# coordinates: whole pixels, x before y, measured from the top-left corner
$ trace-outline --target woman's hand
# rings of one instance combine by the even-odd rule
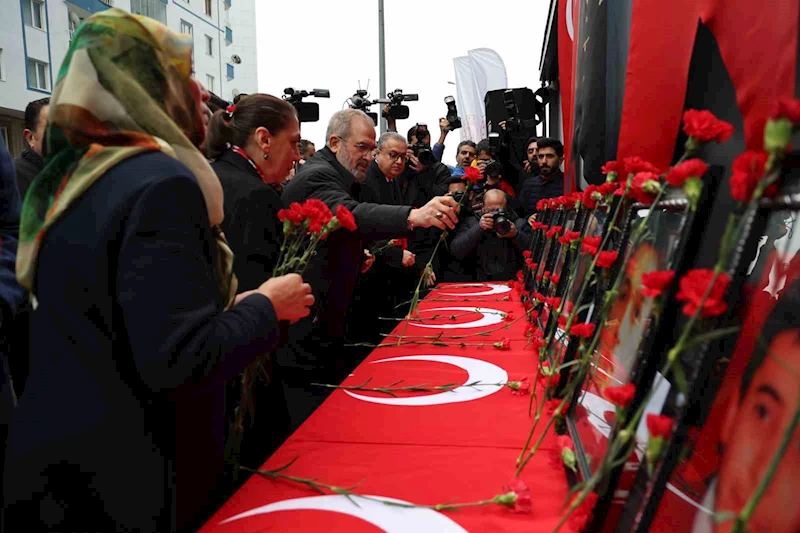
[[[315,299],[311,292],[311,286],[303,281],[301,276],[297,274],[290,274],[269,279],[255,291],[269,298],[275,310],[279,320],[286,320],[293,324],[310,314],[310,306],[314,305]]]

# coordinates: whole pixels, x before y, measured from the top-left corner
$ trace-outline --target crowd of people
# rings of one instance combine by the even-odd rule
[[[8,532],[30,523],[65,531],[186,531],[196,529],[236,487],[225,468],[225,454],[242,371],[263,354],[273,354],[256,389],[256,417],[243,439],[242,463],[256,468],[323,402],[329,391],[311,383],[340,383],[366,354],[348,344],[376,342],[394,323],[379,318],[400,318],[425,265],[432,264],[427,283],[507,280],[513,278],[531,241],[530,220],[538,200],[563,194],[560,141],[533,137],[525,143],[525,159],[513,162],[504,143],[461,141],[453,168],[440,162],[450,125],[442,118],[440,141],[432,146],[428,127],[418,123],[403,136],[392,130],[377,138],[373,121],[362,111],[346,109],[331,116],[322,148],[302,138],[296,110],[290,103],[266,94],[245,95],[234,105],[210,113],[207,91],[191,77],[191,46],[186,39],[154,21],[112,9],[89,18],[75,34],[51,100],[32,101],[25,113],[26,150],[14,163],[0,144],[0,238],[0,311],[4,341],[0,427],[8,431],[3,476],[3,522]],[[312,198],[351,210],[358,230],[333,232],[302,275],[271,276],[284,238],[278,210]],[[484,178],[469,187],[462,175],[474,165]],[[446,229],[447,245],[434,254],[437,241]]]

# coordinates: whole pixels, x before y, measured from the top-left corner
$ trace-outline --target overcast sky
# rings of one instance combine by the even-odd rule
[[[438,136],[438,119],[446,114],[444,96],[457,96],[455,86],[447,83],[455,80],[453,58],[467,54],[468,50],[484,47],[494,49],[504,60],[510,87],[528,87],[534,90],[540,86],[538,66],[550,0],[426,0],[385,0],[386,79],[388,92],[399,88],[405,93],[418,93],[420,101],[409,103],[410,119],[398,122],[398,130],[403,134],[417,122],[427,123],[436,143]],[[331,99],[306,99],[320,104],[320,122],[302,124],[303,137],[313,141],[319,150],[324,144],[325,127],[332,113],[342,108],[346,99],[354,94],[360,80],[362,89],[368,87],[372,99],[386,96],[379,95],[378,60],[378,0],[307,0],[303,2],[271,2],[257,0],[258,65],[259,91],[280,96],[286,87],[309,90],[315,88],[330,89]],[[460,139],[460,131],[450,132],[446,145],[445,162],[454,163],[455,148]]]

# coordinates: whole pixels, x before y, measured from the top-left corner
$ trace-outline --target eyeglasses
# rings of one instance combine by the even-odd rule
[[[375,154],[376,148],[365,143],[351,143],[358,151],[364,154]],[[350,142],[349,139],[340,139],[343,141]]]
[[[408,158],[407,154],[405,153],[398,153],[393,151],[387,152],[389,153],[383,152],[388,156],[390,160],[395,161],[393,160],[398,160],[401,162],[406,162]]]

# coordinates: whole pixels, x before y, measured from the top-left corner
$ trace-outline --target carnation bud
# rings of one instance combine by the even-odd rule
[[[617,173],[616,171],[612,171],[608,173],[606,178],[606,182],[610,182],[609,183],[617,181]]]
[[[643,191],[649,194],[657,194],[661,192],[661,187],[660,183],[654,180],[646,180],[642,186]]]
[[[790,141],[792,130],[792,122],[787,118],[780,118],[778,119],[772,119],[768,120],[765,128],[764,145],[764,149],[769,152],[781,152],[785,150]]]
[[[692,211],[695,211],[702,191],[702,180],[696,177],[692,177],[685,181],[682,188],[688,199]]]
[[[562,460],[567,467],[574,472],[576,472],[576,457],[574,451],[569,448],[565,447],[562,449],[561,456]]]
[[[660,457],[664,448],[665,440],[663,437],[651,437],[648,441],[646,452],[646,457],[649,471],[653,472],[652,469]]]
[[[508,506],[512,506],[516,503],[517,497],[516,493],[512,491],[507,492],[507,493],[495,496],[494,500],[493,498],[494,503],[500,504]]]
[[[291,231],[292,227],[292,223],[290,220],[286,219],[283,223],[283,231],[284,235],[288,235]]]
[[[632,431],[628,429],[625,429],[620,431],[618,435],[622,443],[625,443],[629,441],[633,435]]]

